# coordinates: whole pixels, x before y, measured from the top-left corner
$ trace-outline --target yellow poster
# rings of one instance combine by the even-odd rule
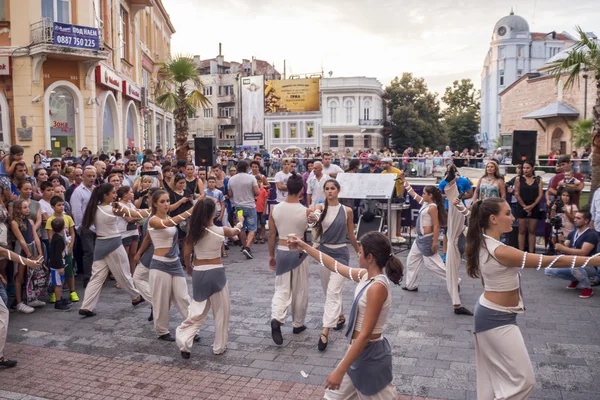
[[[269,80],[265,81],[265,113],[294,112],[320,111],[319,94],[319,88],[320,78],[311,78],[309,79]]]

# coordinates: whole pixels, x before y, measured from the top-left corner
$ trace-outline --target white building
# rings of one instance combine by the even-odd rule
[[[525,74],[536,71],[545,64],[547,60],[574,43],[574,39],[565,32],[559,34],[555,32],[545,33],[530,32],[528,23],[523,17],[516,15],[511,11],[510,15],[499,20],[495,25],[489,50],[485,58],[481,78],[481,125],[480,130],[483,140],[482,145],[489,149],[493,148],[496,140],[500,134],[500,102],[499,93],[505,89]]]
[[[386,145],[386,134],[384,134],[384,126],[387,114],[382,85],[376,78],[360,77],[341,78],[322,78],[321,83],[322,133],[321,149],[326,150],[344,151],[348,148],[353,151],[361,149],[382,148]]]
[[[322,133],[322,119],[321,112],[317,111],[315,112],[279,113],[269,114],[265,114],[265,128],[266,148],[271,152],[276,149],[284,151],[296,148],[302,151],[308,147],[312,148],[321,147]]]

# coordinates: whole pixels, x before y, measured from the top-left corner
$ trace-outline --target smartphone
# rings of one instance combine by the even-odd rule
[[[243,210],[239,210],[238,209],[237,214],[239,218],[243,217]]]
[[[140,175],[143,176],[158,176],[158,171],[156,171],[152,170],[154,171],[142,171]]]

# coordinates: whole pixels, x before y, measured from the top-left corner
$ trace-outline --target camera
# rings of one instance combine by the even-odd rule
[[[551,227],[557,230],[561,229],[563,226],[562,220],[561,216],[557,216],[559,215],[550,218],[550,223]]]

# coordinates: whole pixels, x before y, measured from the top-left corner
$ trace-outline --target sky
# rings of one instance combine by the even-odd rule
[[[162,0],[177,31],[172,39],[172,53],[200,55],[203,60],[218,56],[219,41],[226,61],[238,61],[255,57],[275,64],[276,69],[283,74],[283,60],[286,60],[287,74],[331,73],[335,77],[360,76],[377,77],[385,87],[395,77],[407,71],[424,78],[430,90],[440,93],[456,79],[471,78],[479,88],[481,70],[485,56],[490,46],[492,32],[497,21],[510,13],[511,8],[528,21],[532,32],[566,31],[573,34],[575,25],[600,35],[600,10],[596,5],[598,0],[523,0],[519,1],[463,0],[222,0],[215,1],[188,0]]]

